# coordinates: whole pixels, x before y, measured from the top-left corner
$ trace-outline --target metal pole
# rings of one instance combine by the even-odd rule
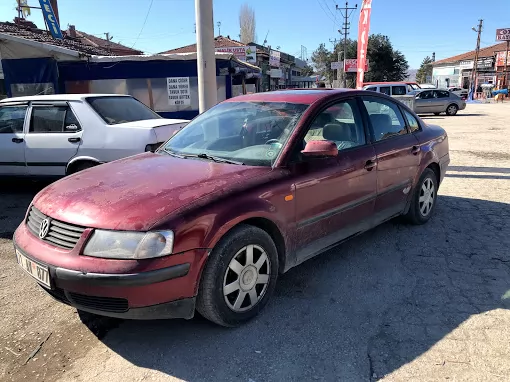
[[[349,7],[348,1],[345,4],[345,8],[341,8],[336,4],[336,9],[341,11],[344,21],[342,26],[344,37],[343,57],[344,63],[344,67],[342,68],[343,78],[343,87],[346,88],[347,86],[347,78],[345,70],[345,61],[347,57],[347,37],[349,32],[350,26],[349,19],[352,14],[357,8],[357,4],[353,7]],[[340,34],[342,32],[339,30]]]
[[[198,83],[199,108],[200,114],[217,104],[216,67],[214,37],[213,10],[213,0],[195,0],[196,29],[197,41],[197,61]]]
[[[508,87],[508,83],[507,81],[508,77],[507,73],[508,59],[510,44],[510,40],[507,40],[506,45],[506,51],[504,69],[504,86]]]
[[[480,46],[481,34],[483,25],[483,21],[481,18],[479,21],[478,29],[474,31],[478,33],[476,50],[475,52],[475,56],[472,74],[471,84],[472,94],[473,100],[474,98],[474,94],[476,91],[476,83],[477,65],[479,57]]]

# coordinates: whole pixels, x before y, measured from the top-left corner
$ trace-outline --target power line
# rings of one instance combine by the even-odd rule
[[[141,29],[135,41],[131,47],[132,49],[136,44],[141,34],[142,33],[147,21],[149,15],[152,7],[153,3],[154,0],[151,0],[150,3],[149,7],[147,12]]]
[[[336,23],[336,21],[331,16],[331,15],[326,12],[326,9],[325,9],[320,1],[321,0],[317,0],[317,2],[327,17],[334,23]]]

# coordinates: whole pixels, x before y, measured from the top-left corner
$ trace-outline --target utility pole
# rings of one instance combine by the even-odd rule
[[[104,34],[106,38],[105,38],[107,42],[107,49],[110,54],[111,52],[110,42],[111,42],[113,38],[113,36],[110,37],[110,36],[109,32],[107,32],[105,33]]]
[[[329,39],[329,40],[333,45],[333,51],[336,49],[338,40],[336,38],[334,39]],[[339,82],[341,69],[337,67],[336,72],[336,80]],[[337,62],[341,62],[341,55],[342,53],[339,49],[337,52]],[[345,85],[344,86],[345,88]]]
[[[505,56],[504,73],[504,82],[503,86],[508,87],[508,74],[507,69],[508,71],[508,59],[510,44],[510,40],[507,40],[506,43],[506,52]]]
[[[201,114],[213,106],[217,104],[216,69],[214,35],[213,12],[213,0],[195,0],[195,8],[197,40],[197,61],[198,83],[199,109]]]
[[[477,42],[474,61],[473,66],[471,81],[471,84],[470,89],[471,87],[470,99],[473,100],[474,98],[474,94],[476,90],[475,86],[476,86],[477,65],[479,57],[480,46],[481,34],[483,27],[483,19],[480,19],[479,22],[478,28],[472,28],[473,31],[477,32]]]
[[[348,1],[347,1],[344,8],[340,8],[337,4],[336,6],[336,10],[341,12],[344,19],[343,26],[342,24],[342,29],[344,36],[344,42],[343,57],[344,61],[343,76],[343,87],[346,88],[347,86],[347,79],[345,71],[345,61],[347,57],[347,37],[349,32],[350,26],[349,18],[352,14],[357,8],[357,4],[353,7],[349,7]],[[342,34],[341,30],[338,31]],[[340,53],[339,56],[340,58]]]
[[[221,21],[219,21],[217,22],[218,30],[218,34],[220,37],[221,33]]]

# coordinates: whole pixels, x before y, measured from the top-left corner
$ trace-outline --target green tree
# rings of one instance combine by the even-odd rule
[[[433,60],[428,56],[423,60],[421,65],[417,72],[416,77],[416,81],[419,83],[426,83],[427,81],[427,77],[432,77],[433,66],[432,68],[432,66]]]
[[[369,61],[369,71],[365,73],[365,82],[378,81],[402,81],[406,79],[409,66],[405,56],[399,51],[394,49],[388,37],[380,34],[369,35],[367,54],[367,58]],[[338,57],[338,52],[344,52],[343,40],[335,46],[333,53],[327,49],[322,43],[312,56],[312,61],[319,74],[326,76],[331,81],[334,77],[334,70],[330,69],[331,62],[337,61]],[[347,40],[346,55],[347,59],[353,59],[357,57],[357,41],[349,39]],[[347,77],[347,86],[353,88],[356,82],[356,73],[346,73]]]
[[[314,68],[308,64],[306,64],[304,68],[301,71],[301,75],[304,76],[309,76],[313,75],[314,71]]]

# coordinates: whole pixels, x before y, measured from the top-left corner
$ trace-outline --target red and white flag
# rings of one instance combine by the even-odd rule
[[[366,56],[368,44],[368,40],[370,25],[370,21],[372,0],[363,0],[361,9],[358,29],[357,62],[357,78],[356,85],[357,89],[362,89],[363,85],[365,68],[366,64],[367,57]]]

